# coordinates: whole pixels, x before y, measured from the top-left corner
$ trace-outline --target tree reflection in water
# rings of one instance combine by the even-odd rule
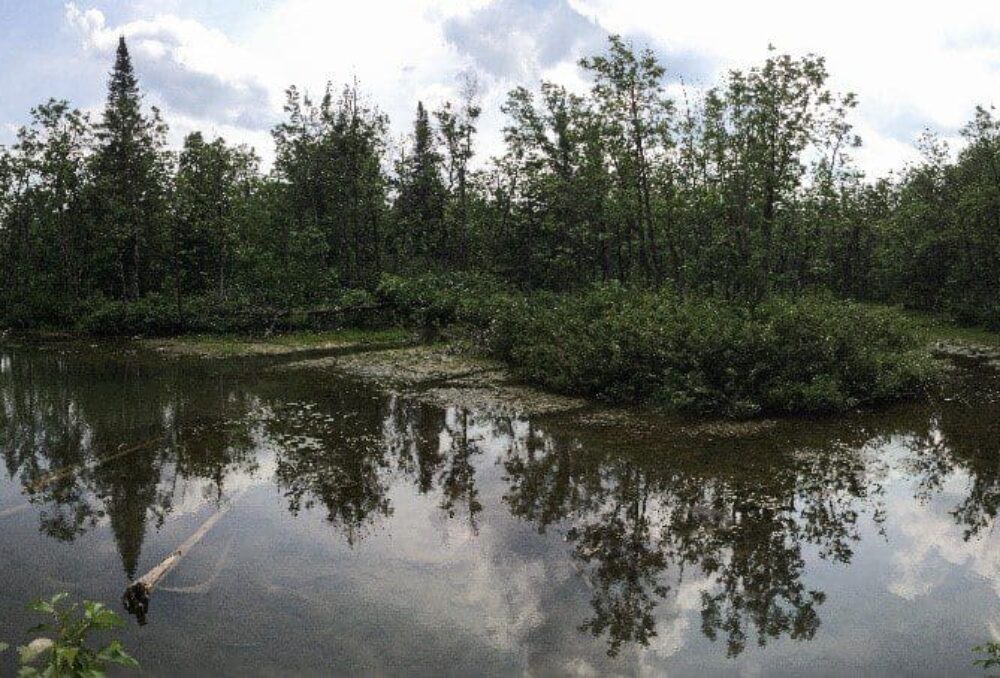
[[[811,639],[820,623],[816,608],[824,600],[823,592],[807,590],[802,582],[804,567],[802,549],[807,543],[818,546],[823,557],[849,562],[859,514],[864,510],[880,521],[879,491],[862,456],[843,449],[818,450],[745,464],[732,457],[716,456],[710,465],[693,463],[690,455],[644,455],[590,452],[549,439],[543,445],[529,444],[511,454],[505,464],[511,488],[506,498],[513,513],[536,523],[541,531],[558,522],[569,525],[566,534],[573,547],[572,554],[593,584],[593,615],[582,627],[595,635],[607,634],[609,654],[616,654],[624,643],[647,644],[655,632],[654,607],[669,591],[668,578],[678,586],[693,567],[714,584],[702,593],[702,630],[708,638],[725,637],[730,656],[741,653],[746,643],[748,627],[754,627],[760,644],[784,634],[797,639]]]
[[[31,502],[40,506],[40,530],[60,541],[73,541],[106,520],[110,525],[126,577],[134,578],[148,529],[158,529],[172,510],[178,480],[207,480],[214,484],[214,500],[219,502],[226,477],[235,472],[250,473],[256,465],[256,450],[252,443],[254,399],[232,382],[205,379],[192,383],[191,374],[165,363],[152,370],[126,354],[113,356],[41,351],[6,360],[7,368],[0,377],[0,448],[8,474],[17,476]]]
[[[808,426],[790,425],[746,439],[718,442],[695,436],[641,446],[627,429],[605,435],[565,422],[540,422],[452,408],[445,411],[396,396],[384,398],[350,387],[323,389],[322,396],[289,401],[287,382],[249,382],[244,376],[202,375],[165,363],[148,370],[126,358],[109,363],[101,358],[42,352],[8,361],[0,379],[0,449],[8,473],[17,476],[31,502],[39,505],[42,532],[69,542],[105,521],[110,525],[127,578],[135,576],[144,540],[174,509],[180,479],[200,482],[207,502],[220,502],[231,478],[256,474],[261,455],[273,455],[274,478],[292,515],[316,506],[353,547],[393,516],[391,489],[404,483],[430,499],[447,519],[465,522],[476,535],[484,518],[481,471],[499,464],[505,510],[542,533],[552,530],[565,537],[574,567],[589,589],[590,614],[578,622],[582,631],[604,639],[610,656],[630,645],[647,645],[657,632],[658,606],[686,582],[700,582],[701,631],[736,657],[752,642],[762,645],[775,638],[812,639],[820,627],[824,592],[808,586],[807,558],[814,553],[827,562],[850,564],[865,522],[878,531],[886,520],[882,482],[894,463],[915,479],[917,499],[937,497],[949,478],[965,477],[968,488],[951,512],[969,541],[991,530],[1000,507],[1000,420],[984,421],[971,410],[946,405]],[[155,443],[126,456],[114,458],[121,445],[147,440]],[[54,469],[76,470],[39,485]],[[901,450],[901,459],[886,458],[888,447]]]

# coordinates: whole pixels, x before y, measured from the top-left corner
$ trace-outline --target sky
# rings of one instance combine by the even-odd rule
[[[668,91],[679,98],[684,91],[716,85],[730,68],[747,69],[766,58],[768,44],[797,56],[812,52],[826,57],[834,90],[855,92],[861,100],[853,121],[865,144],[855,157],[869,176],[881,176],[918,158],[913,141],[928,127],[958,145],[958,132],[977,104],[1000,103],[1000,1],[953,0],[949,3],[887,0],[843,0],[839,2],[684,0],[365,0],[357,2],[319,0],[0,0],[0,143],[11,143],[16,127],[27,121],[29,108],[52,97],[69,99],[75,106],[100,114],[118,35],[126,36],[147,102],[160,107],[171,129],[170,142],[178,146],[186,133],[197,130],[253,145],[267,162],[274,154],[269,129],[281,119],[285,88],[291,85],[319,94],[328,80],[339,85],[357,78],[369,98],[391,117],[393,137],[401,140],[410,128],[418,99],[432,108],[457,97],[466,74],[475,73],[484,110],[478,148],[481,158],[501,152],[503,117],[499,109],[508,89],[549,79],[580,91],[588,85],[576,61],[603,49],[608,33],[620,33],[639,47],[652,47],[667,68]]]

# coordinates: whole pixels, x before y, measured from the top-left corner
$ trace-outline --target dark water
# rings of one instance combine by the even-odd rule
[[[971,363],[946,401],[833,420],[784,422],[740,439],[640,416],[602,425],[581,414],[533,419],[427,406],[327,372],[281,371],[274,361],[172,361],[136,352],[63,347],[0,350],[0,639],[17,644],[36,619],[23,608],[31,598],[63,591],[116,606],[126,582],[162,560],[223,504],[232,507],[154,594],[145,626],[131,618],[123,639],[150,674],[661,675],[977,675],[971,647],[1000,636],[1000,544],[995,523],[1000,501],[1000,411],[997,376]],[[0,674],[14,670],[7,653]]]

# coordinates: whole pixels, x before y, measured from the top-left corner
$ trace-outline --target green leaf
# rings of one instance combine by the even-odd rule
[[[28,608],[33,611],[44,614],[52,614],[56,611],[50,602],[39,599],[34,601],[29,604]]]
[[[9,647],[9,645],[5,643],[1,642],[0,643],[0,653],[6,652]]]
[[[65,664],[72,665],[75,663],[80,651],[80,648],[71,646],[56,646],[55,653],[57,661]]]
[[[979,666],[985,669],[991,668],[995,666],[1000,666],[1000,643],[991,642],[987,644],[974,647],[972,651],[988,656],[978,658],[973,661],[973,665]]]
[[[126,624],[121,617],[103,604],[95,601],[83,601],[79,603],[64,603],[68,594],[59,594],[48,600],[37,600],[30,605],[33,610],[54,615],[56,622],[36,625],[31,632],[48,631],[52,637],[38,637],[26,646],[19,648],[21,669],[20,675],[45,678],[60,678],[67,675],[93,677],[105,676],[103,670],[106,664],[116,664],[131,668],[139,668],[138,662],[126,652],[121,642],[115,639],[98,653],[86,645],[87,638],[91,631],[119,628]],[[44,664],[39,670],[28,666],[32,662]]]
[[[90,626],[95,629],[102,630],[116,628],[120,628],[124,626],[124,620],[117,614],[100,603],[94,603],[88,600],[85,604],[85,618],[90,621]]]
[[[103,661],[106,661],[133,668],[139,668],[139,662],[127,653],[120,641],[114,640],[98,654],[98,658]]]

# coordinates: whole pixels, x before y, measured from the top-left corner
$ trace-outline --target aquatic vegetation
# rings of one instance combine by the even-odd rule
[[[303,351],[331,350],[343,350],[380,345],[405,343],[409,338],[409,331],[400,328],[384,329],[359,329],[354,328],[322,331],[300,331],[263,337],[246,335],[202,334],[188,335],[164,339],[148,340],[144,342],[148,347],[167,354],[225,358],[229,357],[291,354]]]
[[[88,638],[95,632],[114,630],[125,626],[121,617],[101,603],[90,601],[80,603],[66,603],[69,593],[60,593],[47,600],[41,599],[34,601],[29,607],[34,611],[52,618],[51,622],[39,624],[30,630],[34,633],[45,633],[19,649],[20,677],[27,678],[34,676],[71,677],[95,677],[104,675],[104,669],[111,664],[130,668],[139,668],[138,662],[128,654],[119,640],[113,640],[96,650],[88,644]],[[5,648],[0,644],[0,652]]]

